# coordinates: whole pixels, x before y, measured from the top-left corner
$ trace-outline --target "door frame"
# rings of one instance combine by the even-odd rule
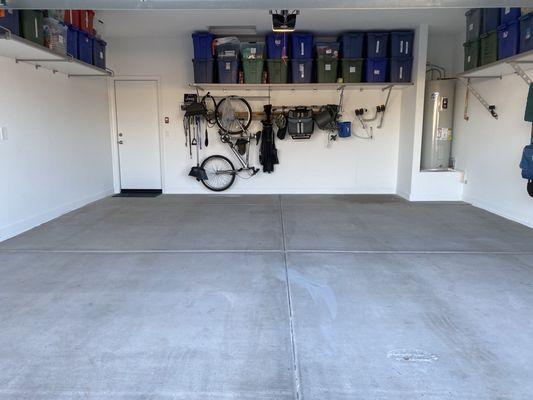
[[[109,106],[110,124],[111,146],[112,159],[113,181],[114,193],[120,193],[121,189],[120,172],[120,162],[118,141],[117,110],[117,106],[115,86],[115,81],[147,81],[156,82],[157,96],[157,108],[158,128],[159,150],[161,184],[162,192],[166,194],[166,182],[164,170],[164,152],[165,144],[162,126],[161,107],[162,102],[161,95],[161,84],[159,76],[133,76],[123,75],[108,78],[108,88]]]

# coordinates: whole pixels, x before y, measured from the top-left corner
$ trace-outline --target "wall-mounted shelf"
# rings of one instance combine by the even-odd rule
[[[515,74],[516,72],[512,65],[514,63],[520,65],[523,70],[528,70],[533,69],[533,50],[532,50],[510,57],[461,73],[457,75],[457,77],[464,78],[491,79],[497,78],[499,79],[507,75]]]
[[[282,91],[305,90],[339,90],[344,88],[344,90],[386,90],[390,88],[397,89],[408,87],[413,85],[413,83],[321,83],[299,84],[221,84],[217,83],[211,84],[207,83],[201,84],[190,83],[189,87],[205,91],[212,91],[216,90],[229,91],[236,91],[240,90],[249,91],[265,90],[270,91]]]
[[[113,72],[109,70],[105,70],[83,62],[72,57],[59,54],[39,45],[18,36],[14,35],[7,31],[0,31],[0,56],[11,58],[17,62],[26,63],[33,65],[37,68],[41,68],[65,74],[69,77],[112,76]]]

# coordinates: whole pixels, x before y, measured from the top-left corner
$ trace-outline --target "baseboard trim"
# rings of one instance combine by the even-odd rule
[[[111,188],[93,195],[82,198],[72,202],[62,204],[61,206],[39,213],[18,221],[12,224],[0,227],[0,242],[8,239],[34,228],[60,216],[84,206],[90,203],[112,195],[115,191]]]
[[[465,195],[463,201],[468,203],[476,207],[510,220],[533,229],[533,221],[529,221],[523,218],[515,213],[509,211],[502,208],[496,207],[494,205],[466,196]]]

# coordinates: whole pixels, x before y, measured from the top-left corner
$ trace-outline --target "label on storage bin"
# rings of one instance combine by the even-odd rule
[[[474,28],[474,24],[473,23],[468,26],[468,31],[472,31]]]
[[[250,52],[253,56],[254,54],[255,56],[257,49],[253,47],[251,49],[250,47]]]
[[[39,34],[38,23],[37,18],[34,19],[35,31],[35,38],[39,38]]]
[[[327,54],[331,54],[332,53],[332,49],[328,49],[330,48],[326,49],[325,53]]]
[[[100,51],[99,56],[100,54],[100,59],[103,60],[104,59],[104,55],[103,51]]]
[[[400,54],[404,53],[403,52],[404,42],[402,39],[400,42]]]
[[[305,55],[305,51],[304,47],[305,47],[303,42],[302,42],[300,47],[301,47],[300,51],[300,55],[303,56]]]
[[[275,39],[274,43],[275,43],[276,46],[280,46],[282,42],[281,43],[281,39]]]
[[[471,62],[471,58],[470,54],[467,58],[467,62],[470,63]]]
[[[223,55],[226,57],[235,57],[236,55],[236,51],[234,50],[229,50],[225,51]]]
[[[445,141],[451,141],[452,139],[452,129],[448,128],[438,128],[437,131],[436,139],[438,140]]]
[[[380,75],[381,73],[382,72],[378,69],[374,69],[373,72],[374,75]]]
[[[349,69],[349,73],[356,73],[356,67],[354,66],[350,66]]]
[[[327,71],[331,71],[331,66],[332,68],[331,64],[325,64],[325,70]]]
[[[377,40],[376,43],[376,53],[379,53],[380,49],[380,40]]]
[[[508,31],[504,31],[502,35],[503,38],[506,39],[508,37],[509,33]]]
[[[305,78],[305,66],[304,64],[300,64],[299,66],[300,78],[303,79]]]
[[[402,65],[399,69],[399,78],[400,80],[403,79],[403,67]]]

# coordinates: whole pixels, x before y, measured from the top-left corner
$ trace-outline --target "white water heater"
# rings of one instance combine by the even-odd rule
[[[450,163],[453,135],[454,95],[455,97],[455,80],[451,79],[427,80],[426,85],[422,143],[421,169],[437,171],[440,170],[446,170],[450,168]]]

